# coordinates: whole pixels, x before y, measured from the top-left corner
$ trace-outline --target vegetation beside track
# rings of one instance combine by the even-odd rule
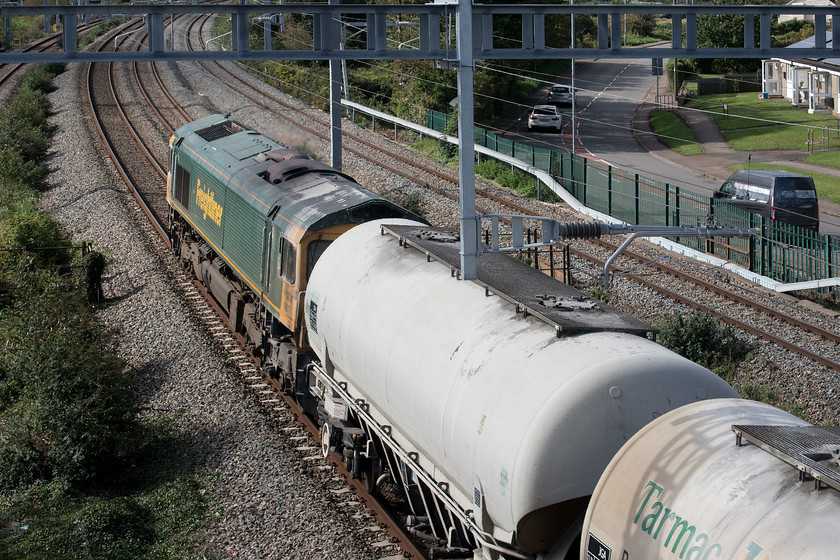
[[[56,219],[38,209],[39,196],[48,189],[45,159],[53,130],[49,122],[50,106],[46,94],[53,89],[52,79],[64,69],[62,65],[44,65],[29,71],[0,114],[0,559],[88,559],[187,558],[200,556],[193,536],[204,520],[208,508],[204,480],[167,417],[140,414],[132,370],[119,358],[112,335],[101,326],[96,311],[104,304],[98,282],[105,264],[104,255],[86,250],[90,244],[73,245],[65,229]]]
[[[753,348],[736,334],[736,330],[710,313],[692,312],[686,315],[678,314],[667,316],[656,322],[656,327],[660,330],[656,340],[664,346],[697,363],[710,369],[732,386],[745,398],[774,405],[806,420],[810,420],[802,406],[797,402],[802,392],[801,388],[792,387],[786,399],[782,399],[779,390],[773,387],[751,381],[742,372],[743,367],[749,368],[754,359]]]

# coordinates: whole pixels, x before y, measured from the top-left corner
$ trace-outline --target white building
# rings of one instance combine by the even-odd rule
[[[762,61],[762,89],[768,96],[789,99],[792,105],[807,107],[810,113],[829,113],[840,117],[840,58],[808,59],[795,57],[795,48],[814,45],[814,38],[811,37],[789,47],[792,56],[788,59],[776,58]],[[831,46],[830,34],[826,45]]]

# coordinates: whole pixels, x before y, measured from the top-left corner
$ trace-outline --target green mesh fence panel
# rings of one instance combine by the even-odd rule
[[[668,185],[664,183],[633,174],[632,176],[634,189],[638,194],[638,222],[641,223],[662,226],[669,225]]]
[[[524,144],[515,142],[513,145],[513,157],[519,160],[534,166],[534,147]]]
[[[762,235],[749,238],[725,238],[703,239],[695,237],[676,237],[672,239],[686,246],[726,259],[752,271],[787,283],[839,276],[840,239],[799,228],[780,225],[706,196],[642,176],[573,154],[529,146],[476,127],[475,143],[515,158],[550,173],[561,186],[588,207],[633,224],[704,227],[712,214],[716,225],[760,229]],[[427,114],[427,127],[443,132],[450,117],[430,110]]]
[[[514,144],[516,143],[509,139],[501,137],[497,137],[497,151],[508,156],[512,156],[514,151]]]
[[[439,132],[444,132],[446,127],[447,123],[451,117],[448,115],[434,111],[427,111],[427,127],[435,130]]]
[[[545,148],[534,148],[534,160],[533,165],[537,168],[548,173],[552,173],[552,162],[555,158],[553,151]]]

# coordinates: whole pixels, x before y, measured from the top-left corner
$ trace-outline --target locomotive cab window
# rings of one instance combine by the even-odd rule
[[[173,196],[185,209],[189,209],[190,174],[184,167],[177,163],[176,162],[175,171]]]
[[[296,249],[295,245],[286,239],[281,237],[278,250],[277,274],[291,284],[295,284],[296,258]]]
[[[331,243],[331,241],[318,239],[310,242],[307,247],[306,274],[306,280],[308,280],[315,265],[320,257]]]

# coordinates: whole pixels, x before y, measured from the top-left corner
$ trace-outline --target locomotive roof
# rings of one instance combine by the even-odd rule
[[[350,177],[297,151],[286,148],[263,135],[221,115],[213,115],[188,124],[176,131],[176,142],[202,160],[232,189],[238,190],[243,199],[263,215],[275,213],[288,223],[297,225],[305,230],[320,230],[337,224],[359,222],[380,217],[397,216],[414,217],[410,213],[360,186]]]
[[[569,334],[610,331],[644,335],[658,332],[655,328],[603,302],[584,295],[580,291],[549,276],[507,255],[497,252],[483,253],[477,260],[477,282],[488,290],[514,303],[518,311],[533,315],[554,326],[559,334]],[[414,247],[426,253],[430,257],[449,265],[452,270],[460,270],[460,238],[458,232],[442,228],[393,225],[384,225],[383,229],[402,240],[405,245]]]

